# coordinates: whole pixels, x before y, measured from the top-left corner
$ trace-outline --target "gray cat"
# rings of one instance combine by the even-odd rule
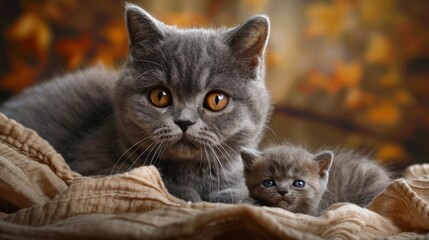
[[[179,29],[163,24],[135,5],[126,4],[126,23],[130,43],[128,60],[120,71],[107,70],[102,68],[89,69],[61,77],[27,90],[4,105],[0,111],[35,131],[52,144],[57,151],[62,154],[72,169],[85,175],[106,174],[126,171],[134,167],[153,164],[159,168],[168,190],[177,197],[192,201],[237,202],[247,193],[242,178],[242,164],[239,151],[243,147],[254,147],[259,143],[271,106],[265,83],[264,54],[269,35],[269,19],[262,15],[255,16],[239,26],[231,29]]]
[[[294,212],[317,215],[331,205],[340,202],[350,202],[364,207],[379,193],[385,189],[391,180],[389,172],[371,159],[352,151],[338,150],[335,157],[332,151],[322,151],[314,155],[302,147],[290,145],[281,145],[268,148],[261,152],[257,152],[246,150],[241,153],[245,166],[244,174],[251,199],[256,204],[278,207]]]

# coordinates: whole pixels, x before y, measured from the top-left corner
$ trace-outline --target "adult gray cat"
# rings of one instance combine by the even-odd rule
[[[114,71],[99,68],[86,70],[61,77],[30,89],[8,102],[1,108],[1,112],[34,130],[49,142],[62,154],[73,170],[86,175],[103,174],[126,171],[136,166],[153,164],[159,168],[168,190],[174,195],[186,200],[198,201],[238,202],[246,189],[242,182],[242,163],[238,152],[243,146],[252,147],[259,143],[271,106],[265,83],[264,54],[269,34],[269,19],[265,16],[255,16],[240,26],[229,29],[179,29],[163,24],[135,5],[127,4],[126,9],[126,22],[130,41],[129,56],[122,70]]]
[[[352,151],[340,150],[335,151],[336,157],[332,151],[322,151],[314,154],[301,147],[290,145],[280,145],[268,148],[261,152],[243,151],[242,156],[245,167],[244,174],[251,198],[259,204],[283,208],[293,212],[317,215],[331,205],[340,202],[350,202],[364,207],[379,193],[387,187],[391,180],[388,172],[374,161],[367,157]]]

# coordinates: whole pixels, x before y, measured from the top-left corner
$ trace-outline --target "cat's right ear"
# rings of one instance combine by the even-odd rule
[[[264,55],[268,40],[269,36],[270,24],[269,18],[264,15],[256,15],[248,20],[240,26],[239,26],[228,33],[228,42],[231,48],[233,55],[246,65],[247,69],[253,69],[261,64]]]
[[[323,151],[315,156],[313,160],[317,162],[319,167],[319,176],[321,176],[322,177],[327,175],[331,167],[333,161],[334,155],[334,153],[330,151]]]
[[[127,3],[126,6],[125,17],[126,15],[126,23],[129,39],[130,46],[130,50],[131,54],[137,56],[141,57],[148,53],[148,51],[152,51],[156,45],[164,36],[163,30],[164,24],[153,17],[148,13],[141,8],[133,4]]]
[[[260,153],[257,150],[253,149],[243,148],[240,153],[241,153],[241,157],[244,165],[244,169],[246,170],[250,170],[253,165],[254,162],[260,157]]]

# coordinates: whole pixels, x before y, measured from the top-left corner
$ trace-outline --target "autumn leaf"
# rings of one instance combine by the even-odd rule
[[[343,31],[345,27],[345,20],[346,16],[350,9],[350,4],[346,1],[335,1],[331,4],[325,3],[319,3],[311,4],[306,11],[306,16],[308,23],[306,30],[306,36],[312,38],[320,36],[327,36],[331,38],[337,38],[341,31]]]
[[[79,38],[75,39],[62,39],[58,41],[56,45],[56,49],[59,53],[61,55],[65,58],[66,64],[66,68],[70,70],[75,69],[81,65],[90,46],[91,42],[91,38],[89,33],[83,33]]]
[[[385,101],[380,101],[380,102],[371,106],[366,112],[364,118],[365,122],[372,124],[378,125],[391,126],[397,124],[401,117],[401,112],[398,106],[395,104],[389,101],[383,100]]]
[[[344,104],[345,108],[352,110],[355,110],[359,108],[366,107],[375,102],[376,100],[375,96],[371,94],[367,93],[362,90],[358,88],[353,88],[349,90],[348,90],[345,97]]]
[[[0,86],[2,90],[6,90],[17,94],[20,90],[30,86],[34,84],[36,76],[41,72],[35,67],[28,65],[21,61],[12,61],[12,68],[10,72],[5,75],[1,77]]]
[[[376,63],[389,65],[394,60],[394,56],[391,41],[385,36],[380,34],[376,34],[371,37],[369,41],[369,45],[365,53],[365,60],[369,63]]]
[[[339,85],[343,88],[352,88],[357,86],[362,78],[363,70],[362,64],[358,62],[353,62],[347,63],[342,61],[339,61],[335,62],[333,67],[334,71],[335,81],[338,81],[338,85]]]
[[[34,52],[40,61],[45,61],[47,57],[48,52],[48,48],[50,47],[52,39],[52,34],[50,29],[48,25],[42,18],[35,14],[31,13],[23,13],[15,23],[10,26],[7,33],[7,37],[9,41],[14,42],[14,44],[21,46],[25,49],[27,55]]]
[[[398,87],[399,83],[400,83],[399,74],[397,71],[389,71],[388,73],[383,76],[379,79],[378,80],[378,86],[382,88],[389,88]]]
[[[394,95],[394,100],[399,104],[403,106],[408,106],[414,103],[415,101],[412,95],[406,90],[398,90]]]
[[[404,161],[406,157],[406,153],[405,151],[401,145],[391,143],[387,143],[380,146],[376,154],[376,159],[382,162],[399,161]]]
[[[101,63],[107,66],[113,66],[119,61],[125,58],[127,54],[128,50],[128,40],[127,33],[122,21],[114,21],[107,24],[103,27],[102,34],[103,38],[106,39],[107,43],[98,45],[95,55],[91,58],[90,63],[95,64]]]

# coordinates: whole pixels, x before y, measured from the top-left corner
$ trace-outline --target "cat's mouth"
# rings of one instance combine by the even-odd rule
[[[280,203],[289,205],[293,202],[291,198],[287,196],[285,196],[281,197],[278,201]]]
[[[183,137],[178,141],[177,141],[175,145],[181,147],[189,148],[193,149],[197,148],[196,144],[191,141],[188,137],[185,136],[187,135],[183,135]]]
[[[183,135],[177,142],[172,145],[172,148],[170,148],[170,152],[172,155],[173,153],[176,158],[183,159],[190,159],[195,158],[195,156],[199,150],[198,144],[194,142],[185,135]]]

